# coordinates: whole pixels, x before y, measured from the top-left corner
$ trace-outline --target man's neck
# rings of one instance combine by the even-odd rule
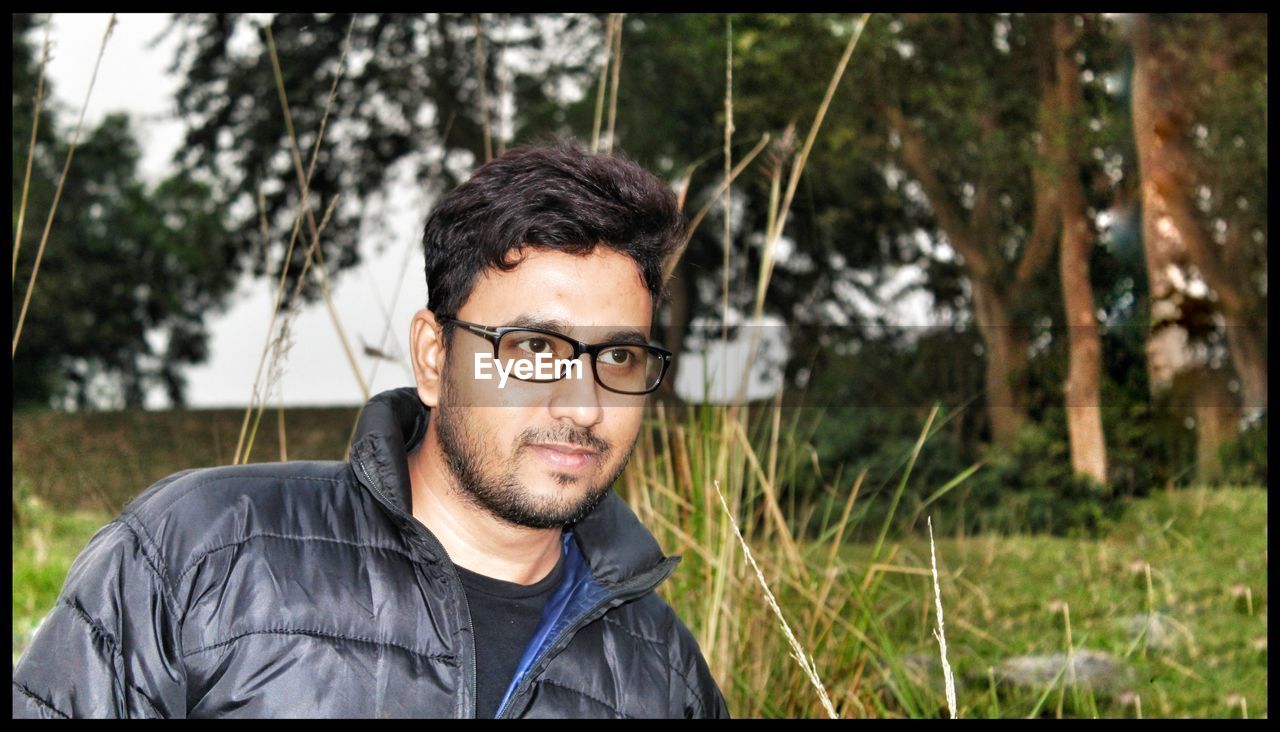
[[[505,581],[528,585],[543,579],[555,566],[561,554],[562,531],[558,529],[534,529],[511,525],[464,498],[454,486],[455,479],[447,465],[434,428],[430,427],[418,449],[408,455],[414,517],[424,524],[440,541],[454,564],[482,575]]]

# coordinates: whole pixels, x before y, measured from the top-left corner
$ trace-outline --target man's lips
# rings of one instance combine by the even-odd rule
[[[600,456],[598,452],[589,448],[561,443],[538,443],[529,445],[541,459],[550,465],[561,470],[584,470]]]
[[[583,454],[595,454],[597,451],[585,447],[561,443],[535,443],[534,447],[541,447],[564,453]]]

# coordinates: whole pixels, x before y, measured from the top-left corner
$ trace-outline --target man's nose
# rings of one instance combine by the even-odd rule
[[[603,410],[590,356],[584,353],[578,359],[581,369],[574,368],[562,378],[551,385],[554,391],[549,406],[552,416],[557,419],[568,418],[580,427],[589,428],[603,420]]]

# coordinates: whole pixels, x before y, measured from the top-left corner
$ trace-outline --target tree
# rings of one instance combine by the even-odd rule
[[[966,446],[988,435],[1005,448],[1024,424],[1053,419],[1053,455],[1069,433],[1075,469],[1103,480],[1108,459],[1132,465],[1139,425],[1116,430],[1117,413],[1094,409],[1106,395],[1143,393],[1147,385],[1133,373],[1139,347],[1122,321],[1143,310],[1144,286],[1139,238],[1101,224],[1137,189],[1124,89],[1113,89],[1128,48],[1110,16],[1089,14],[1054,36],[1052,18],[1018,14],[962,15],[877,14],[868,26],[824,122],[796,196],[766,300],[766,314],[786,322],[793,350],[784,377],[793,397],[806,382],[834,390],[881,353],[930,357],[952,347],[947,386],[934,356],[891,384],[810,395],[814,402],[925,403],[924,394],[969,394],[979,368],[987,410],[963,414]],[[340,191],[347,200],[322,240],[330,267],[353,263],[357,244],[377,223],[369,205],[385,192],[391,168],[409,167],[426,189],[443,192],[485,157],[486,140],[522,144],[555,133],[591,138],[605,37],[605,16],[379,15],[291,14],[274,16],[270,25],[303,154],[310,152],[349,29],[350,51],[313,180],[313,214]],[[684,195],[686,212],[709,211],[675,272],[673,303],[659,318],[669,345],[681,347],[691,322],[703,315],[719,321],[726,280],[730,307],[740,313],[752,310],[773,184],[786,173],[856,19],[844,14],[733,15],[733,161],[739,161],[766,132],[774,141],[732,186],[733,212],[725,212],[715,191],[723,176],[726,16],[627,14],[623,27],[615,147],[664,176]],[[183,16],[174,27],[188,34],[176,66],[186,75],[180,103],[193,120],[184,162],[211,177],[237,206],[238,248],[257,238],[259,189],[273,232],[287,232],[300,199],[264,30],[244,15]],[[1194,123],[1178,124],[1191,141],[1196,176],[1214,191],[1200,222],[1216,237],[1219,217],[1231,219],[1225,235],[1241,237],[1249,267],[1265,272],[1265,195],[1248,194],[1248,219],[1224,214],[1237,188],[1265,191],[1265,139],[1249,121],[1266,112],[1256,31],[1242,50],[1228,51],[1217,40],[1169,69],[1229,69],[1184,101],[1207,130],[1208,148]],[[976,329],[936,338],[914,327],[887,328],[879,311],[897,295],[922,289],[932,295],[936,317]],[[922,279],[895,294],[884,287],[890,273],[904,267],[922,273]],[[726,268],[722,223],[734,218]],[[1249,342],[1242,341],[1231,361],[1247,364]],[[826,367],[834,378],[808,379]],[[1232,165],[1250,174],[1234,182]],[[1153,299],[1161,286],[1152,267]]]
[[[1033,325],[1047,316],[1063,320],[1043,295],[1052,278],[1055,240],[1060,230],[1059,178],[1048,164],[1039,112],[1042,96],[1037,43],[1031,40],[1031,20],[1024,17],[877,17],[864,38],[811,157],[788,236],[798,260],[818,264],[807,271],[781,266],[769,293],[769,309],[792,325],[793,342],[820,348],[819,365],[833,346],[832,326],[840,321],[858,324],[841,332],[843,344],[859,343],[870,320],[840,294],[850,288],[875,303],[876,287],[891,268],[909,263],[921,267],[940,310],[971,311],[984,343],[988,421],[997,440],[1006,440],[1030,417]],[[650,17],[628,15],[619,116],[620,141],[629,152],[676,177],[691,162],[703,160],[687,200],[695,211],[720,177],[719,169],[710,163],[721,143],[723,83],[707,71],[723,64],[723,18],[690,15]],[[777,139],[790,123],[804,124],[825,80],[811,71],[819,58],[835,58],[842,40],[832,31],[849,19],[836,16],[734,17],[735,138],[743,148],[767,130]],[[733,192],[746,214],[735,225],[730,301],[738,306],[748,296],[759,248],[754,245],[767,208],[770,156],[755,164],[765,175],[745,175]],[[696,293],[692,313],[718,316],[722,269],[719,225],[703,225],[686,252],[680,287]],[[952,245],[960,263],[918,243],[921,232]],[[1082,190],[1078,216],[1087,216],[1098,195]],[[568,116],[583,123],[590,118],[586,101]],[[1114,61],[1090,47],[1090,65]],[[806,367],[807,353],[792,361]]]
[[[350,204],[339,207],[321,243],[331,269],[355,263],[358,242],[377,226],[376,217],[362,215],[389,182],[388,169],[408,163],[426,188],[445,191],[483,158],[486,99],[481,96],[480,69],[491,94],[505,85],[513,104],[511,145],[562,133],[590,140],[606,20],[601,16],[533,16],[379,15],[281,14],[269,21],[301,149],[310,150],[349,28],[349,68],[341,79],[311,186],[313,214],[340,191]],[[856,272],[904,256],[919,258],[919,251],[897,241],[908,236],[924,209],[893,190],[873,161],[884,139],[857,100],[862,91],[847,76],[815,148],[785,234],[797,250],[774,270],[767,310],[787,322],[794,343],[830,345],[863,327],[869,319],[833,292],[875,293]],[[180,15],[174,27],[185,34],[175,67],[184,75],[178,107],[192,121],[182,159],[187,166],[215,177],[242,214],[234,222],[239,249],[258,239],[258,190],[273,232],[289,231],[299,191],[269,55],[261,31],[245,15]],[[723,73],[725,35],[723,15],[626,15],[616,133],[620,150],[674,181],[699,160],[686,201],[691,212],[702,206],[719,181],[712,159],[722,147]],[[818,62],[833,68],[853,24],[848,16],[749,15],[735,17],[737,155],[743,154],[767,131],[777,140],[789,125],[810,122],[828,78],[811,72]],[[691,244],[672,284],[675,307],[661,314],[668,342],[678,342],[693,318],[718,311],[723,251],[713,213]],[[770,180],[761,163],[734,184],[745,217],[734,225],[730,303],[742,310],[759,267]],[[787,365],[789,380],[812,358],[801,356]],[[778,149],[773,170],[788,165],[792,151]],[[558,90],[577,86],[576,101]],[[446,153],[451,164],[435,167]]]
[[[358,263],[361,242],[382,229],[379,203],[404,169],[426,191],[437,194],[452,188],[485,158],[485,139],[500,139],[497,91],[508,88],[520,106],[558,93],[560,78],[585,80],[595,36],[582,30],[592,18],[552,16],[365,13],[288,13],[273,15],[268,24],[277,59],[273,62],[264,27],[248,15],[220,13],[176,15],[170,31],[181,35],[173,68],[183,79],[177,94],[178,111],[190,125],[178,162],[214,182],[232,204],[233,248],[250,251],[261,237],[260,222],[266,220],[277,256],[255,262],[255,273],[265,274],[264,260],[288,265],[292,277],[302,270],[306,247],[296,247],[291,263],[281,262],[302,194],[274,69],[277,61],[304,169],[308,168],[334,79],[340,77],[309,187],[310,216],[318,223],[328,202],[340,193],[343,198],[321,240],[322,261],[335,274]],[[313,298],[317,291],[308,282],[302,294]]]
[[[1068,343],[1068,373],[1065,386],[1065,405],[1073,471],[1088,476],[1101,485],[1107,484],[1106,443],[1102,426],[1101,379],[1102,345],[1089,269],[1089,257],[1096,240],[1082,181],[1081,150],[1083,146],[1085,118],[1079,68],[1074,57],[1086,24],[1076,26],[1071,15],[1055,14],[1041,23],[1052,27],[1040,33],[1045,58],[1042,73],[1044,98],[1041,113],[1041,135],[1049,152],[1050,168],[1061,218],[1060,269]]]
[[[1235,415],[1242,404],[1254,412],[1266,409],[1266,16],[1137,16],[1132,20],[1133,76],[1133,123],[1142,181],[1143,233],[1150,281],[1152,334],[1148,350],[1154,388],[1186,395],[1177,400],[1191,407],[1198,420],[1200,477],[1217,475],[1219,447],[1235,435]],[[1214,367],[1224,349],[1239,381],[1240,396],[1231,393],[1224,370]]]
[[[784,234],[786,255],[776,258],[764,312],[784,322],[793,351],[782,378],[790,388],[804,384],[804,376],[839,363],[827,359],[833,347],[854,344],[879,325],[880,315],[867,313],[860,303],[881,302],[882,269],[924,259],[912,236],[926,210],[896,189],[882,171],[886,132],[875,126],[864,99],[871,92],[860,75],[877,32],[875,21],[864,34],[831,105],[806,165]],[[624,62],[621,73],[617,118],[619,147],[643,164],[680,183],[693,165],[685,206],[690,217],[707,205],[710,213],[695,233],[674,275],[675,305],[665,314],[667,343],[680,344],[690,322],[701,317],[720,323],[725,275],[722,197],[712,197],[723,178],[726,16],[701,14],[627,14],[623,32]],[[766,133],[773,142],[733,184],[734,215],[727,276],[729,308],[741,314],[753,309],[773,180],[787,176],[797,150],[856,22],[855,16],[827,14],[734,14],[733,24],[733,161],[736,165]],[[565,111],[567,131],[590,131],[593,100],[590,95]]]
[[[972,300],[972,318],[985,344],[985,399],[993,440],[1010,445],[1019,427],[1027,422],[1027,384],[1031,331],[1027,307],[1051,261],[1058,218],[1056,185],[1044,167],[1031,164],[1042,154],[1034,141],[1038,95],[1036,60],[1025,18],[982,15],[911,16],[893,21],[894,39],[884,47],[873,82],[884,92],[878,106],[885,124],[897,134],[899,163],[918,184],[946,242],[959,255]]]
[[[148,387],[161,386],[176,405],[183,402],[185,384],[179,369],[206,358],[205,316],[218,309],[235,283],[239,259],[226,245],[225,208],[208,187],[180,174],[150,188],[137,179],[139,148],[126,117],[112,114],[83,136],[76,152],[52,227],[13,364],[13,395],[16,406],[38,406],[70,403],[82,408],[110,405],[140,407]],[[69,144],[55,109],[43,108],[13,294],[15,328],[57,180]],[[40,22],[29,15],[14,15],[13,199],[15,214],[20,206],[32,118],[38,59],[30,39]]]

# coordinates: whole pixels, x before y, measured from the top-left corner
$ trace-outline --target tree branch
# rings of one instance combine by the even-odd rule
[[[975,275],[983,277],[989,276],[991,268],[985,253],[979,246],[970,222],[946,190],[945,186],[929,164],[926,149],[927,145],[922,136],[911,126],[898,106],[887,102],[882,109],[889,124],[897,133],[901,142],[901,157],[905,166],[921,185],[929,202],[930,207],[953,247],[965,258],[966,264]]]
[[[1033,189],[1033,210],[1032,227],[1020,258],[1015,275],[1014,290],[1020,292],[1036,274],[1048,266],[1054,252],[1059,222],[1057,191],[1049,173],[1042,166],[1033,164],[1031,173]]]
[[[992,183],[990,167],[985,164],[980,167],[978,179],[975,184],[972,212],[970,216],[971,226],[976,241],[989,242],[995,238],[994,234],[996,230],[995,217],[995,206],[993,198],[995,187]],[[998,121],[994,111],[987,109],[979,114],[979,126],[982,132],[980,145],[984,149],[991,149],[991,143],[998,129]]]

